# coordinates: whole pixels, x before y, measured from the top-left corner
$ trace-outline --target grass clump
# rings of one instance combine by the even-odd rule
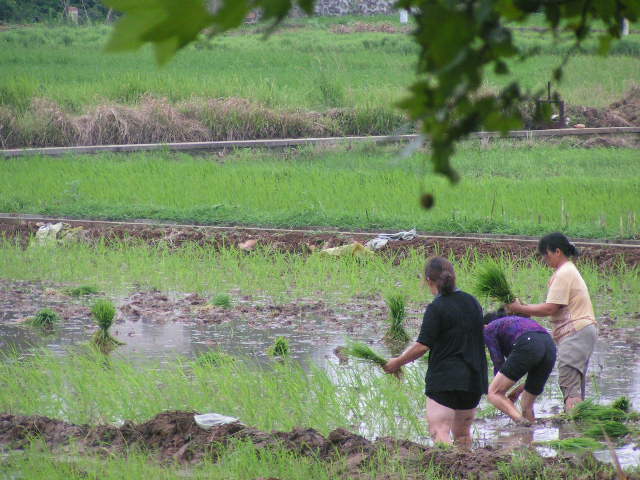
[[[361,342],[357,342],[349,342],[347,346],[344,350],[344,353],[355,358],[372,362],[382,367],[387,363],[387,360],[368,346]]]
[[[516,298],[512,291],[505,275],[502,269],[497,263],[490,261],[480,267],[476,273],[476,290],[480,295],[492,298],[504,304],[511,304]]]
[[[405,297],[398,295],[390,295],[385,299],[387,306],[389,309],[389,315],[388,320],[390,325],[385,335],[385,339],[400,342],[407,342],[410,338],[403,325],[406,314],[405,305]]]
[[[267,353],[272,356],[287,357],[290,353],[290,348],[288,339],[285,337],[277,337],[273,345],[267,349]]]
[[[595,404],[590,398],[578,404],[570,413],[572,420],[579,422],[586,422],[621,421],[627,417],[627,413],[620,409],[609,406]]]
[[[35,326],[45,328],[51,328],[55,324],[60,322],[61,318],[58,313],[53,310],[49,308],[44,308],[37,312],[35,316],[30,319],[30,323]]]
[[[629,428],[625,424],[618,421],[610,420],[596,423],[585,429],[584,434],[589,437],[594,438],[604,438],[605,434],[610,438],[616,438],[625,436],[630,432]]]
[[[94,295],[100,293],[96,287],[89,285],[85,285],[73,288],[69,288],[65,290],[65,293],[69,295],[69,296],[78,297],[90,295]]]
[[[551,447],[557,450],[580,452],[590,450],[597,450],[602,448],[602,445],[597,441],[592,438],[584,437],[577,437],[575,438],[565,438],[567,439],[549,441],[547,444]]]
[[[123,344],[123,343],[111,336],[109,332],[110,327],[112,326],[116,311],[115,307],[111,301],[105,299],[101,299],[96,301],[91,310],[92,314],[97,322],[99,329],[94,335],[92,341],[95,346],[102,350],[109,350],[109,349]]]
[[[231,298],[228,294],[217,294],[214,298],[211,303],[216,306],[221,307],[225,309],[229,309],[232,305]]]
[[[210,350],[198,356],[195,363],[201,367],[218,367],[223,365],[227,365],[235,362],[235,358],[232,356],[221,351],[215,350]]]

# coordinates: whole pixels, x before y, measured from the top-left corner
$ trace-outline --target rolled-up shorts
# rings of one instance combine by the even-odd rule
[[[533,395],[541,395],[556,361],[556,346],[550,335],[544,332],[526,332],[517,338],[511,353],[506,360],[500,372],[515,383],[526,374],[525,391]]]
[[[583,328],[571,335],[562,339],[558,345],[558,379],[560,388],[563,394],[564,399],[571,398],[585,398],[586,376],[590,358],[594,349],[597,336],[597,329],[595,325],[590,325]]]
[[[426,393],[427,397],[444,406],[456,410],[467,410],[476,408],[480,401],[482,394],[480,393],[464,391],[459,391],[446,391],[432,392]]]

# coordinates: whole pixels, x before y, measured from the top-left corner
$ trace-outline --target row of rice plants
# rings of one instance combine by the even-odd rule
[[[488,232],[537,235],[559,230],[576,237],[635,237],[640,231],[637,193],[640,189],[640,174],[636,151],[629,149],[581,149],[564,146],[548,146],[532,149],[527,146],[499,142],[486,148],[471,144],[465,147],[455,156],[454,165],[463,175],[462,181],[454,187],[442,178],[430,175],[423,152],[403,160],[392,149],[373,154],[370,146],[348,151],[320,152],[306,151],[291,155],[243,151],[227,156],[224,162],[215,162],[208,158],[156,153],[53,158],[36,157],[4,160],[0,165],[0,211],[67,215],[104,218],[145,218],[212,223],[236,223],[277,226],[320,225],[370,229],[408,229],[414,226],[423,231]],[[422,184],[437,197],[435,207],[427,212],[421,208],[417,198]]]
[[[424,268],[425,254],[411,250],[404,259],[395,259],[380,254],[364,260],[352,257],[330,258],[315,254],[304,256],[273,251],[260,247],[251,254],[232,248],[224,248],[218,251],[191,243],[174,250],[163,244],[154,246],[125,244],[113,246],[77,244],[52,248],[40,247],[22,248],[7,240],[0,242],[0,270],[4,278],[20,280],[36,280],[66,284],[88,283],[99,286],[102,291],[113,293],[129,292],[134,288],[156,288],[164,291],[195,292],[210,296],[221,291],[239,291],[246,295],[268,296],[276,303],[304,298],[320,297],[332,304],[364,297],[385,297],[391,294],[400,295],[413,304],[424,305],[429,297],[415,275]],[[640,269],[623,266],[605,271],[584,261],[579,267],[591,293],[597,315],[617,319],[617,327],[629,324],[640,309],[637,293],[640,289]],[[500,265],[511,285],[523,301],[533,303],[543,301],[550,270],[534,260],[501,259]],[[485,265],[482,257],[471,251],[467,257],[453,260],[458,273],[458,285],[464,290],[474,293],[477,271]],[[488,307],[493,305],[482,299]]]

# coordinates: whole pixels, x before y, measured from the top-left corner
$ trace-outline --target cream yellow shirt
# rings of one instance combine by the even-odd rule
[[[568,261],[557,269],[549,281],[546,303],[551,303],[561,305],[560,309],[551,317],[553,328],[552,332],[554,340],[558,343],[564,338],[576,332],[589,325],[596,324],[593,308],[586,284],[572,261]]]

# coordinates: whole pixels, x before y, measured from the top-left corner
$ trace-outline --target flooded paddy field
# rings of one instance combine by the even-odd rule
[[[88,228],[84,241],[45,247],[30,246],[30,236],[15,229],[0,249],[0,263],[4,278],[0,279],[0,349],[6,357],[3,363],[4,392],[0,397],[5,414],[0,421],[0,444],[19,446],[27,434],[20,425],[44,422],[41,432],[63,432],[64,436],[46,440],[49,448],[70,447],[93,452],[102,435],[139,438],[172,459],[188,462],[211,458],[205,440],[217,435],[226,442],[242,442],[239,452],[284,438],[288,455],[310,442],[322,464],[340,462],[328,453],[338,448],[351,465],[340,476],[350,478],[379,453],[387,438],[403,439],[401,456],[390,456],[406,470],[396,478],[409,478],[405,466],[416,462],[407,451],[445,464],[444,478],[489,477],[516,455],[525,455],[526,468],[552,469],[583,468],[582,461],[550,447],[547,442],[581,435],[574,424],[561,416],[561,400],[555,370],[537,407],[538,423],[528,430],[517,427],[483,400],[474,428],[474,461],[464,453],[442,452],[429,441],[424,416],[424,376],[427,362],[420,360],[408,367],[400,383],[374,367],[341,357],[339,349],[349,339],[362,340],[386,356],[394,355],[404,346],[384,343],[388,312],[384,297],[393,291],[407,298],[407,329],[413,338],[417,333],[425,305],[431,300],[416,277],[430,253],[427,242],[419,249],[394,246],[370,259],[328,258],[309,249],[309,245],[332,246],[348,243],[353,239],[327,235],[320,240],[301,234],[298,240],[261,236],[255,250],[245,251],[237,247],[248,239],[248,232],[229,232],[226,245],[213,246],[210,236],[149,226],[138,237],[114,230],[103,236]],[[599,246],[601,251],[588,249],[580,267],[590,287],[598,313],[600,336],[590,369],[588,397],[607,404],[623,395],[631,400],[632,408],[640,411],[640,325],[639,280],[634,248],[620,253]],[[471,291],[474,268],[490,255],[499,259],[526,301],[542,298],[548,273],[517,241],[498,246],[488,240],[475,251],[461,239],[432,246],[433,251],[447,251],[456,264],[462,288]],[[85,349],[96,328],[89,311],[96,298],[111,298],[118,310],[112,334],[124,343],[108,356],[113,375]],[[160,445],[154,421],[162,424],[170,436],[196,427],[186,420],[193,412],[232,415],[247,425],[246,430],[203,432],[188,446],[183,442]],[[616,445],[617,458],[629,470],[640,463],[636,427]],[[27,320],[44,307],[57,311],[63,320],[48,332],[30,326]],[[221,351],[237,359],[231,365],[204,368],[197,360],[208,351]],[[267,352],[277,337],[287,337],[291,354],[287,362],[275,361]],[[98,293],[74,298],[71,288],[94,284]],[[610,455],[604,443],[594,455],[606,463]],[[26,458],[42,454],[29,445]],[[11,452],[7,462],[20,462]],[[578,478],[566,472],[557,478]],[[220,294],[228,301],[215,305]],[[44,415],[38,420],[20,415]],[[157,417],[163,410],[177,413]],[[599,478],[616,478],[611,472]],[[106,427],[77,427],[86,424]]]

